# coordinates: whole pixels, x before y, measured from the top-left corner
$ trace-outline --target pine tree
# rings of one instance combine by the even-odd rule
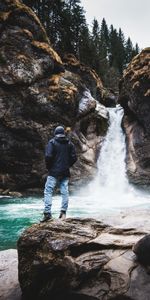
[[[136,43],[135,47],[133,49],[132,53],[132,57],[137,56],[135,55],[139,54],[140,50],[138,44]]]
[[[119,29],[118,38],[118,42],[117,49],[118,47],[117,56],[117,65],[120,75],[123,73],[123,68],[124,70],[126,61],[125,45],[125,40],[124,35],[120,27]]]
[[[85,63],[86,65],[93,66],[93,60],[94,54],[93,52],[95,48],[94,49],[92,38],[88,28],[88,26],[84,26],[86,27],[82,28],[80,38],[80,43],[79,47],[80,57],[81,62]]]
[[[110,36],[109,34],[110,42],[110,46],[109,57],[109,61],[110,67],[114,66],[113,67],[117,68],[117,57],[118,49],[117,51],[118,43],[118,36],[116,28],[115,30],[112,24],[111,26],[110,29]]]
[[[70,24],[73,35],[74,47],[74,53],[78,56],[76,57],[80,58],[80,45],[82,33],[83,30],[86,29],[86,20],[84,15],[83,8],[79,6],[80,1],[76,1],[74,0],[74,4],[72,8],[72,20],[71,24]]]
[[[130,37],[129,37],[126,42],[125,48],[126,56],[126,64],[127,64],[132,60],[133,56],[133,45],[131,40]]]
[[[105,20],[104,17],[101,24],[100,35],[100,50],[99,48],[100,56],[101,60],[105,60],[108,59],[109,45],[109,33],[107,25]]]
[[[52,45],[57,52],[62,56],[66,53],[73,53],[83,62],[96,70],[101,77],[105,85],[113,85],[116,80],[117,81],[123,70],[135,55],[139,54],[139,48],[137,43],[134,48],[130,37],[126,41],[121,28],[117,31],[112,24],[109,31],[105,18],[102,19],[101,27],[96,19],[93,20],[91,33],[87,25],[83,8],[80,0],[21,0],[27,5],[31,7],[40,19],[46,30]],[[111,79],[115,77],[115,80]]]
[[[92,39],[94,44],[97,51],[99,51],[100,36],[100,30],[98,21],[94,18],[92,25],[93,25],[92,28]]]
[[[97,73],[100,74],[100,29],[98,21],[94,18],[92,25],[91,43],[92,55],[91,63],[91,67],[96,70]]]
[[[135,51],[136,55],[139,54],[140,50],[139,45],[138,47],[138,43],[136,43],[135,47]]]
[[[103,43],[103,44],[106,48],[108,52],[109,44],[109,32],[107,24],[105,19],[103,18],[101,25],[100,35],[101,43]]]

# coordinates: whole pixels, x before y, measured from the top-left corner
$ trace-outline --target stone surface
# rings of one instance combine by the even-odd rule
[[[71,127],[71,137],[76,146],[79,159],[72,171],[72,183],[81,183],[94,175],[96,163],[97,153],[102,142],[107,128],[107,111],[102,105],[97,110],[97,100],[101,100],[103,96],[103,87],[101,81],[95,72],[85,66],[80,64],[74,57],[70,56],[64,58],[65,64],[51,46],[44,29],[35,14],[19,0],[0,0],[0,28],[1,32],[0,39],[0,147],[0,187],[5,193],[9,188],[9,192],[16,191],[36,192],[43,189],[44,182],[47,172],[45,168],[44,155],[45,146],[50,138],[53,136],[53,131],[56,126],[60,124],[66,127]]]
[[[136,255],[139,262],[145,266],[150,267],[150,235],[148,234],[145,236],[134,245],[133,250]]]
[[[104,96],[104,90],[103,85],[101,80],[98,76],[96,72],[87,66],[83,64],[78,60],[71,54],[66,54],[63,59],[64,63],[65,69],[72,73],[72,72],[76,74],[76,76],[74,79],[74,83],[78,85],[80,89],[84,89],[82,88],[86,86],[91,92],[92,96],[100,102],[103,100]],[[81,79],[79,83],[77,79],[79,75]],[[81,85],[81,81],[82,83],[84,85]]]
[[[34,296],[37,299],[68,299],[91,299],[108,300],[118,295],[116,299],[127,299],[140,300],[141,291],[138,296],[138,291],[143,290],[143,298],[147,299],[148,291],[150,294],[150,287],[149,283],[144,291],[146,277],[146,283],[150,277],[144,269],[139,265],[132,250],[133,245],[143,237],[146,232],[130,228],[114,228],[96,220],[92,219],[77,219],[66,219],[64,222],[60,220],[49,221],[45,224],[40,224],[34,225],[25,231],[20,238],[18,242],[19,266],[19,279],[22,291],[25,299],[33,299]],[[119,295],[124,296],[124,298],[119,298]]]
[[[131,299],[140,300],[149,300],[150,298],[150,275],[148,274],[147,273],[143,267],[139,266],[133,270],[131,276],[131,283],[127,294],[128,294],[133,298]]]
[[[18,280],[18,258],[17,251],[14,249],[9,249],[11,250],[0,251],[0,299],[3,300],[20,300],[21,298],[21,291],[20,286]]]
[[[107,107],[115,107],[117,103],[118,99],[118,92],[114,92],[113,90],[109,89],[104,89],[103,91],[104,95],[102,103]]]
[[[120,83],[120,94],[119,101],[124,108],[125,114],[123,121],[123,126],[126,134],[127,148],[127,171],[130,181],[137,184],[150,184],[150,121],[150,71],[150,48],[146,48],[138,55],[134,58],[125,71],[121,82]]]
[[[131,207],[124,209],[126,208],[124,208],[118,212],[109,213],[101,214],[99,217],[99,219],[108,224],[114,227],[114,226],[118,228],[125,229],[133,228],[137,228],[138,231],[145,233],[149,233],[150,224],[150,220],[149,216],[150,212],[150,208],[147,203],[146,205],[145,203],[145,209],[144,207],[142,208],[139,204],[139,207],[134,207],[136,208]]]

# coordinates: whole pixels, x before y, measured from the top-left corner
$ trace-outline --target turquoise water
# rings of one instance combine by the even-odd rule
[[[31,197],[25,198],[9,198],[0,196],[0,250],[12,248],[16,248],[16,243],[18,238],[25,229],[26,228],[35,223],[39,223],[41,218],[43,217],[43,208],[44,204],[41,198],[35,198]],[[85,204],[75,197],[71,197],[70,202],[70,206],[68,212],[68,217],[81,217],[92,216],[92,209],[89,214],[85,211],[88,211],[87,207],[85,202]],[[58,218],[60,209],[61,200],[60,196],[54,196],[53,199],[53,218]]]
[[[0,197],[0,250],[15,248],[18,238],[25,229],[35,223],[39,223],[42,216],[44,204],[41,198],[35,198],[31,197],[25,198],[4,198]],[[78,196],[70,196],[69,207],[67,217],[86,217],[95,218],[101,220],[105,216],[107,221],[107,214],[115,215],[121,211],[123,211],[127,208],[131,208],[136,207],[139,209],[146,208],[150,208],[150,200],[149,193],[145,193],[138,191],[136,196],[132,194],[133,198],[129,201],[128,197],[122,199],[118,198],[117,200],[109,197],[107,199],[102,197],[100,194],[95,197],[94,191],[90,189],[87,189],[80,193],[78,193]],[[56,195],[53,199],[53,203],[52,210],[53,218],[59,218],[59,213],[61,201],[61,197]]]
[[[24,198],[16,199],[18,198],[11,199],[13,198],[1,198],[0,201],[0,250],[4,249],[15,248],[16,248],[16,241],[18,237],[22,232],[25,228],[38,221],[40,217],[40,210],[38,209],[38,205],[34,205],[42,202],[38,198],[36,201],[32,201],[32,198],[22,199]]]

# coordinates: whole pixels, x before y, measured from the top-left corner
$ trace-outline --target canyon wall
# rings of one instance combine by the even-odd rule
[[[120,83],[120,92],[119,103],[123,106],[125,114],[123,120],[123,127],[125,131],[126,136],[127,148],[127,172],[130,181],[136,184],[146,185],[150,183],[150,48],[145,48],[140,54],[135,57],[124,72],[123,78]]]
[[[74,56],[69,54],[64,57],[64,63],[52,47],[44,29],[39,20],[32,10],[23,4],[18,0],[0,0],[1,13],[0,14],[0,141],[0,193],[14,191],[39,192],[43,187],[47,172],[45,165],[44,156],[45,146],[50,138],[53,136],[54,128],[58,125],[62,125],[71,128],[70,136],[76,147],[78,155],[78,160],[71,172],[72,173],[71,182],[73,185],[85,182],[87,179],[92,177],[96,169],[96,161],[99,148],[107,129],[108,118],[106,108],[99,103],[103,97],[103,87],[100,79],[95,72],[79,62]]]

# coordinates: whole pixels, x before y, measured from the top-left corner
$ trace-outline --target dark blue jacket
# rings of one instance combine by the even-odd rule
[[[69,177],[70,173],[69,168],[76,162],[77,158],[75,148],[73,143],[68,140],[65,136],[63,137],[59,137],[55,136],[54,138],[49,141],[47,146],[46,149],[45,156],[46,166],[48,170],[49,174],[49,176],[52,176],[60,179],[65,177]]]

